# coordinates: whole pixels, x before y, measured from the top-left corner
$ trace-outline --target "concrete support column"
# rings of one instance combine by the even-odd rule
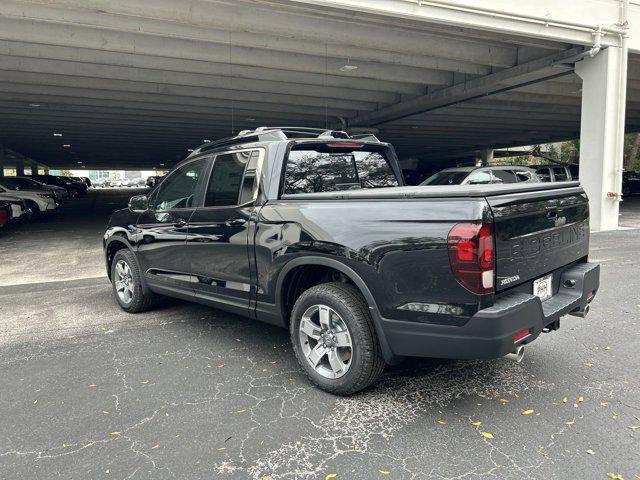
[[[38,164],[34,162],[32,162],[31,165],[31,174],[35,176],[36,176],[39,174],[38,169]]]
[[[583,79],[580,149],[580,170],[579,179],[589,197],[591,221],[591,229],[597,231],[618,229],[619,199],[614,192],[621,192],[624,140],[624,118],[626,103],[626,62],[621,53],[621,48],[610,47],[603,50],[596,56],[576,63],[575,72]]]
[[[481,152],[481,161],[483,166],[490,165],[493,163],[494,155],[494,150],[492,149],[486,149]]]
[[[24,176],[24,160],[22,159],[16,159],[16,176]]]

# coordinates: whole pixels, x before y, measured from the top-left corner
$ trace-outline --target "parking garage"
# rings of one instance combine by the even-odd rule
[[[580,9],[553,2],[519,2],[517,11],[507,2],[483,2],[383,0],[209,1],[5,0],[0,5],[0,167],[20,173],[67,169],[168,170],[202,143],[265,125],[293,125],[372,133],[395,147],[405,172],[420,177],[445,167],[490,158],[495,149],[580,139],[580,180],[589,194],[593,228],[592,257],[603,264],[603,291],[587,322],[569,321],[563,334],[536,346],[527,364],[413,361],[391,369],[374,392],[342,400],[313,390],[296,369],[285,332],[203,307],[168,300],[159,310],[132,318],[116,309],[104,271],[101,237],[110,212],[125,206],[134,189],[90,190],[87,197],[65,203],[58,213],[0,234],[0,303],[6,387],[0,405],[9,426],[0,446],[0,465],[16,477],[123,478],[334,478],[423,478],[462,476],[600,478],[612,473],[639,474],[637,460],[628,454],[637,442],[638,380],[621,359],[637,357],[637,231],[640,215],[633,198],[625,199],[620,213],[623,133],[640,130],[640,43],[633,31],[640,6],[582,0]],[[608,442],[611,437],[621,438],[616,449]],[[499,439],[490,445],[482,431]]]

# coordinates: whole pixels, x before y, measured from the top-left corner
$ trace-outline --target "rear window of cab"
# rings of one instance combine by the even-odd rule
[[[369,147],[357,144],[336,142],[332,144],[308,144],[294,145],[288,153],[285,172],[283,193],[288,194],[313,193],[399,186],[400,184],[391,166],[385,149],[377,147]]]

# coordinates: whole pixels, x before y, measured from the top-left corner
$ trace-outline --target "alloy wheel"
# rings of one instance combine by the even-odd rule
[[[134,289],[134,283],[131,270],[128,264],[123,260],[119,260],[116,265],[115,270],[116,277],[115,280],[115,285],[116,291],[120,299],[126,304],[130,303],[133,297]]]
[[[325,378],[334,379],[339,378],[346,374],[349,369],[353,355],[353,343],[347,325],[340,315],[333,309],[325,305],[313,305],[306,310],[302,316],[299,327],[299,339],[302,351],[308,364],[319,374]]]

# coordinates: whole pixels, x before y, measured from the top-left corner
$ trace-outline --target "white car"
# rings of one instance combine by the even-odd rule
[[[10,220],[13,221],[27,220],[31,218],[31,213],[23,199],[6,195],[2,195],[0,198],[0,201],[6,202],[10,204],[11,211],[12,215]]]
[[[25,202],[28,208],[32,211],[33,215],[37,215],[49,211],[57,210],[58,204],[55,199],[55,195],[52,193],[34,190],[17,190],[9,188],[10,187],[5,185],[0,177],[0,200],[8,197],[21,199]]]

